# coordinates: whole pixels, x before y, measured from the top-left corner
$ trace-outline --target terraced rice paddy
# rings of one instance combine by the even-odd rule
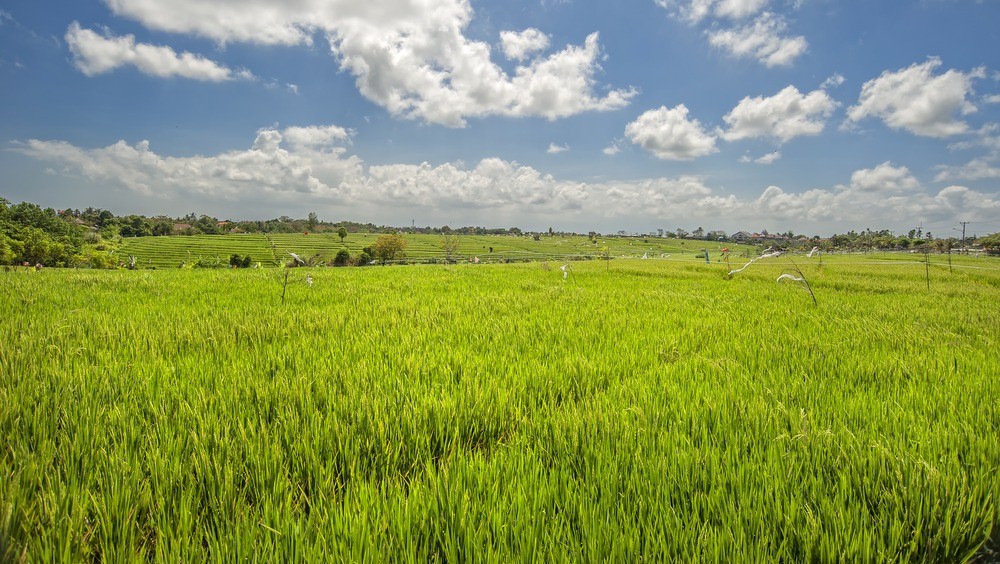
[[[196,235],[189,236],[128,238],[117,252],[123,257],[135,256],[138,268],[176,268],[183,265],[190,266],[202,261],[206,264],[228,265],[231,254],[249,255],[263,267],[280,266],[291,260],[288,251],[319,264],[329,264],[340,249],[345,249],[355,257],[377,240],[378,234],[353,233],[343,240],[333,233],[289,234]],[[458,237],[459,245],[452,258],[463,261],[478,258],[483,262],[504,262],[534,260],[570,260],[597,257],[605,253],[613,257],[639,257],[646,254],[652,258],[667,254],[692,256],[705,247],[711,249],[715,258],[722,247],[737,249],[738,245],[652,238],[606,238],[594,243],[584,236],[543,236],[538,242],[529,236],[488,236],[464,235]],[[413,263],[444,262],[446,256],[442,246],[442,237],[438,235],[406,234],[407,245],[405,261]]]
[[[936,256],[927,290],[925,268],[912,257],[875,261],[869,257],[826,257],[823,264],[796,258],[818,296],[818,307],[799,286],[774,282],[789,263],[763,260],[728,280],[724,264],[705,264],[688,255],[683,259],[575,262],[565,280],[556,263],[291,269],[283,303],[284,270],[0,271],[0,429],[5,440],[0,467],[0,560],[525,561],[958,561],[970,558],[997,528],[1000,467],[1000,264],[957,257],[953,274]]]

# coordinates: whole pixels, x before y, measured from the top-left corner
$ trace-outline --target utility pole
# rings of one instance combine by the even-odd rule
[[[964,250],[966,246],[965,240],[966,242],[966,227],[968,223],[971,223],[968,221],[962,221],[958,222],[962,225],[962,245]]]

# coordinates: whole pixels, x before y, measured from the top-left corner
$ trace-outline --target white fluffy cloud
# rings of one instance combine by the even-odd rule
[[[777,187],[771,186],[748,208],[763,217],[775,221],[799,221],[806,225],[827,222],[869,222],[875,225],[884,225],[898,217],[899,228],[904,227],[907,219],[941,222],[951,222],[960,214],[985,220],[1000,211],[1000,200],[994,195],[977,192],[961,186],[950,186],[936,193],[921,193],[875,198],[851,191],[811,190],[801,193],[787,193]]]
[[[234,71],[202,56],[186,52],[179,54],[169,47],[137,43],[133,35],[115,36],[109,33],[101,34],[83,28],[75,21],[68,26],[65,39],[73,55],[75,65],[80,71],[89,76],[105,73],[126,65],[135,66],[141,73],[162,78],[179,77],[205,81],[218,82],[236,79],[252,79],[253,75],[244,70]]]
[[[749,225],[773,225],[780,229],[815,232],[825,226],[866,223],[882,226],[905,228],[911,219],[946,223],[954,220],[958,215],[967,216],[973,220],[988,220],[1000,213],[1000,198],[995,194],[978,192],[962,186],[950,186],[936,193],[924,192],[905,168],[885,163],[874,168],[855,171],[850,184],[789,193],[777,186],[768,186],[755,198],[742,198],[732,194],[724,195],[708,187],[700,177],[688,176],[672,179],[661,178],[629,183],[608,183],[590,186],[593,192],[587,206],[600,205],[607,216],[635,217],[645,215],[687,222],[693,219],[728,223],[731,228],[745,228]],[[873,190],[881,178],[889,184]]]
[[[765,8],[769,0],[655,0],[658,5],[672,11],[675,15],[692,23],[696,23],[711,16],[721,18],[740,19],[756,14]]]
[[[375,198],[381,201],[404,201],[411,205],[434,207],[456,207],[486,209],[514,209],[552,212],[579,209],[587,198],[587,192],[583,184],[559,181],[532,168],[495,158],[488,158],[480,161],[475,168],[468,170],[449,164],[434,166],[424,163],[417,165],[398,164],[370,167],[366,184],[367,198]]]
[[[760,164],[768,165],[780,159],[782,155],[780,151],[773,151],[775,152],[768,153],[762,156],[755,159],[754,162]]]
[[[168,157],[155,154],[147,140],[131,146],[124,141],[99,149],[83,149],[62,141],[31,140],[17,148],[24,154],[57,167],[57,172],[167,200],[185,200],[195,197],[226,201],[254,201],[256,205],[316,202],[413,206],[516,209],[537,208],[553,211],[579,208],[587,195],[580,183],[558,181],[531,168],[493,158],[483,159],[474,169],[466,170],[450,163],[438,166],[398,164],[369,167],[366,174],[361,158],[346,155],[344,145],[353,133],[337,126],[314,127],[265,128],[259,131],[250,149],[227,152],[212,156]]]
[[[692,24],[699,24],[704,21],[710,22],[705,32],[710,44],[740,58],[752,58],[769,67],[790,65],[808,49],[808,43],[803,36],[795,36],[788,33],[788,23],[784,16],[766,10],[770,0],[653,0],[660,6],[670,11],[672,16]],[[743,23],[752,16],[754,21]],[[800,7],[797,1],[793,7]]]
[[[915,191],[920,188],[920,183],[905,166],[900,167],[894,166],[891,162],[886,161],[871,169],[861,169],[852,173],[849,189],[854,192],[873,193],[884,194]]]
[[[941,59],[933,57],[924,62],[896,71],[885,71],[880,76],[865,83],[862,88],[858,104],[848,109],[849,123],[857,122],[867,117],[878,117],[892,129],[901,129],[920,136],[941,138],[963,133],[968,130],[968,124],[956,118],[956,114],[966,115],[976,112],[976,107],[967,99],[972,91],[972,80],[985,77],[985,70],[980,68],[967,73],[952,69],[936,76],[933,71],[941,65]]]
[[[691,175],[686,175],[676,178],[658,178],[642,180],[634,182],[611,182],[592,186],[595,196],[595,203],[605,215],[626,217],[649,216],[660,218],[667,218],[671,217],[686,220],[695,217],[702,218],[715,216],[721,212],[738,209],[740,202],[735,196],[719,196],[714,194],[712,189],[705,184],[702,177]]]
[[[600,52],[597,32],[588,36],[583,47],[571,46],[544,59],[537,59],[528,66],[519,67],[516,74],[509,83],[514,93],[507,99],[501,100],[495,113],[520,116],[542,116],[551,120],[593,110],[605,111],[625,107],[636,93],[634,90],[612,90],[602,98],[595,98],[591,93],[593,85],[592,75],[597,67],[596,61]]]
[[[176,33],[191,33],[212,39],[222,44],[229,42],[247,42],[271,45],[290,45],[311,43],[313,35],[321,29],[321,23],[339,12],[346,18],[359,17],[368,19],[379,13],[388,20],[406,18],[408,2],[352,2],[345,0],[301,0],[279,4],[265,0],[218,0],[211,2],[184,0],[165,2],[158,0],[103,0],[115,14],[135,20],[149,28]]]
[[[803,95],[795,86],[788,86],[773,96],[769,97],[744,97],[734,109],[723,118],[730,128],[720,135],[728,141],[750,138],[772,137],[784,142],[799,136],[816,135],[823,130],[826,120],[838,104],[821,89]]]
[[[934,180],[937,182],[951,182],[963,180],[970,181],[974,181],[988,179],[1000,178],[1000,166],[993,162],[987,158],[976,158],[963,165],[957,166],[940,166],[936,167],[939,171]]]
[[[105,148],[85,149],[60,141],[29,140],[20,150],[27,155],[60,166],[65,173],[79,176],[96,183],[113,185],[167,200],[201,195],[224,200],[241,199],[254,199],[260,202],[272,201],[290,193],[306,194],[337,201],[347,196],[361,180],[361,161],[355,157],[343,157],[344,149],[331,147],[322,140],[324,128],[290,128],[284,131],[268,128],[259,131],[250,150],[224,152],[214,156],[172,157],[161,156],[152,151],[148,140],[130,146],[123,140]],[[290,136],[292,149],[285,149],[285,135]],[[331,140],[337,135],[328,133],[327,138]]]
[[[201,0],[104,0],[116,14],[133,19],[152,29],[205,36],[221,43],[234,41],[265,44],[311,44],[318,33],[325,36],[340,67],[353,75],[361,94],[396,115],[454,127],[464,126],[467,118],[493,115],[538,116],[554,119],[589,111],[612,110],[626,106],[635,93],[630,89],[616,89],[600,94],[593,76],[599,71],[600,49],[596,32],[588,36],[582,46],[571,45],[546,57],[537,56],[520,64],[510,76],[491,60],[490,44],[468,39],[464,33],[473,16],[469,0],[389,0],[378,2],[357,2],[353,0],[299,0],[279,5],[267,0],[220,0],[208,3]],[[525,57],[540,44],[532,32],[505,41],[515,53]]]
[[[845,82],[845,78],[841,73],[836,73],[825,79],[821,86],[821,89],[826,90],[832,88],[838,87]]]
[[[803,36],[787,36],[787,24],[784,18],[772,13],[763,13],[750,24],[732,28],[709,31],[708,36],[711,45],[725,50],[734,56],[742,58],[753,58],[768,67],[788,66],[808,49],[808,43]]]
[[[740,157],[739,162],[744,163],[754,163],[758,164],[769,165],[780,159],[782,155],[780,151],[775,151],[756,158],[751,157],[747,155]]]
[[[590,223],[601,217],[619,221],[687,222],[694,219],[730,229],[761,225],[812,232],[847,222],[884,226],[902,228],[917,220],[948,223],[960,216],[969,221],[994,220],[1000,213],[1000,197],[961,186],[949,186],[936,193],[926,192],[907,168],[887,162],[852,173],[848,184],[793,193],[771,185],[754,198],[720,193],[699,176],[587,183],[560,180],[531,167],[495,158],[483,159],[470,169],[456,164],[393,164],[365,167],[360,159],[345,152],[350,132],[333,126],[259,130],[251,148],[207,156],[177,157],[158,155],[146,141],[133,145],[121,141],[105,148],[84,149],[62,141],[27,141],[14,149],[51,167],[54,173],[74,177],[75,184],[117,188],[162,202],[149,207],[160,207],[171,201],[186,212],[195,200],[201,208],[219,201],[217,208],[232,211],[242,202],[253,201],[249,214],[259,214],[261,209],[330,209],[357,219],[374,212],[379,217],[461,217],[463,221],[487,221],[491,226],[508,219],[521,226],[532,217],[541,222],[576,217]]]
[[[757,13],[763,9],[767,4],[769,0],[718,0],[715,4],[714,12],[717,16],[737,19],[746,17]]]
[[[668,160],[689,160],[716,152],[716,137],[704,130],[697,119],[688,119],[688,109],[683,103],[671,109],[662,106],[657,109],[647,111],[626,126],[625,135],[632,143],[641,146],[658,158]]]
[[[997,195],[978,192],[962,186],[949,186],[935,194],[923,191],[920,184],[907,169],[886,162],[870,169],[863,169],[853,172],[849,185],[838,185],[829,189],[814,189],[798,193],[789,193],[776,186],[770,186],[753,202],[741,202],[739,213],[774,221],[794,223],[805,226],[849,222],[854,225],[865,222],[880,226],[895,225],[898,230],[914,219],[944,223],[954,221],[959,214],[967,215],[977,220],[993,217],[1000,211],[1000,199]]]
[[[502,31],[500,34],[502,48],[506,57],[511,60],[522,61],[530,54],[542,51],[548,48],[549,44],[549,37],[537,29],[533,28],[529,28],[521,32],[507,31]]]
[[[557,154],[569,151],[570,149],[568,144],[559,145],[554,143],[550,143],[546,152],[549,154]]]
[[[294,148],[305,148],[335,150],[338,143],[348,142],[354,133],[350,130],[334,125],[327,126],[289,127],[282,131],[282,139],[287,142]]]

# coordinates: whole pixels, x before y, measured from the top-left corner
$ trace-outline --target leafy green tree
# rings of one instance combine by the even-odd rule
[[[397,234],[380,235],[372,247],[375,256],[382,264],[405,257],[405,250],[407,243],[403,237]]]
[[[983,237],[978,240],[979,244],[983,246],[983,248],[991,252],[1000,252],[1000,233],[996,233],[991,235]]]
[[[33,264],[43,264],[48,266],[51,241],[43,230],[33,227],[27,227],[22,230],[22,248],[20,260]]]
[[[141,216],[135,215],[131,215],[120,219],[121,223],[119,232],[122,237],[138,237],[149,236],[153,234],[153,229],[149,222]]]
[[[360,266],[364,266],[374,261],[375,256],[374,251],[371,247],[365,247],[362,251],[357,260],[357,264]]]
[[[97,215],[96,224],[100,227],[107,225],[110,221],[114,219],[114,215],[110,211],[106,210],[100,210]]]
[[[74,248],[66,242],[54,239],[40,229],[33,227],[23,228],[21,241],[22,247],[18,260],[35,264],[41,264],[47,266],[64,266],[70,263]]]
[[[100,251],[93,249],[88,249],[75,258],[76,265],[97,269],[110,269],[115,267],[115,262],[109,253]]]
[[[342,244],[347,236],[348,232],[346,228],[342,226],[338,228],[337,233],[341,240]]]
[[[342,267],[348,265],[350,261],[350,253],[345,249],[341,249],[335,256],[333,263],[334,266]]]
[[[16,257],[16,254],[12,244],[15,242],[0,231],[0,264],[9,265],[13,262]]]
[[[308,215],[307,223],[309,231],[314,231],[319,222],[317,214],[314,212],[310,212]]]
[[[229,261],[230,266],[234,268],[249,268],[252,263],[252,257],[248,254],[244,256],[237,254],[232,254]]]
[[[64,220],[51,208],[42,209],[40,206],[26,202],[11,207],[8,211],[8,221],[23,227],[33,227],[41,230],[54,237],[59,236],[79,238],[80,234],[80,229]]]
[[[204,234],[220,234],[220,232],[217,219],[206,215],[201,215],[198,220],[192,223],[192,226]]]

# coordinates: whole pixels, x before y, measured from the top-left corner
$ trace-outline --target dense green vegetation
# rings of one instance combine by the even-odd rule
[[[971,557],[997,527],[1000,492],[1000,347],[1000,271],[994,259],[955,256],[952,272],[940,255],[928,267],[910,255],[796,258],[818,297],[817,307],[799,285],[774,282],[791,265],[783,259],[763,260],[730,278],[725,263],[706,264],[691,253],[666,259],[573,262],[565,279],[558,263],[426,265],[407,268],[87,271],[83,270],[0,271],[0,433],[6,438],[0,464],[0,560],[319,561],[533,560],[958,561]],[[375,239],[349,234],[343,244],[356,251]],[[274,260],[293,247],[272,236]],[[489,244],[466,236],[464,254]],[[512,237],[507,254],[536,240]]]
[[[26,203],[11,205],[0,197],[0,264],[7,265],[24,262],[65,266],[70,264],[83,245],[83,231],[64,221],[56,215],[53,210],[43,210],[37,206]]]

